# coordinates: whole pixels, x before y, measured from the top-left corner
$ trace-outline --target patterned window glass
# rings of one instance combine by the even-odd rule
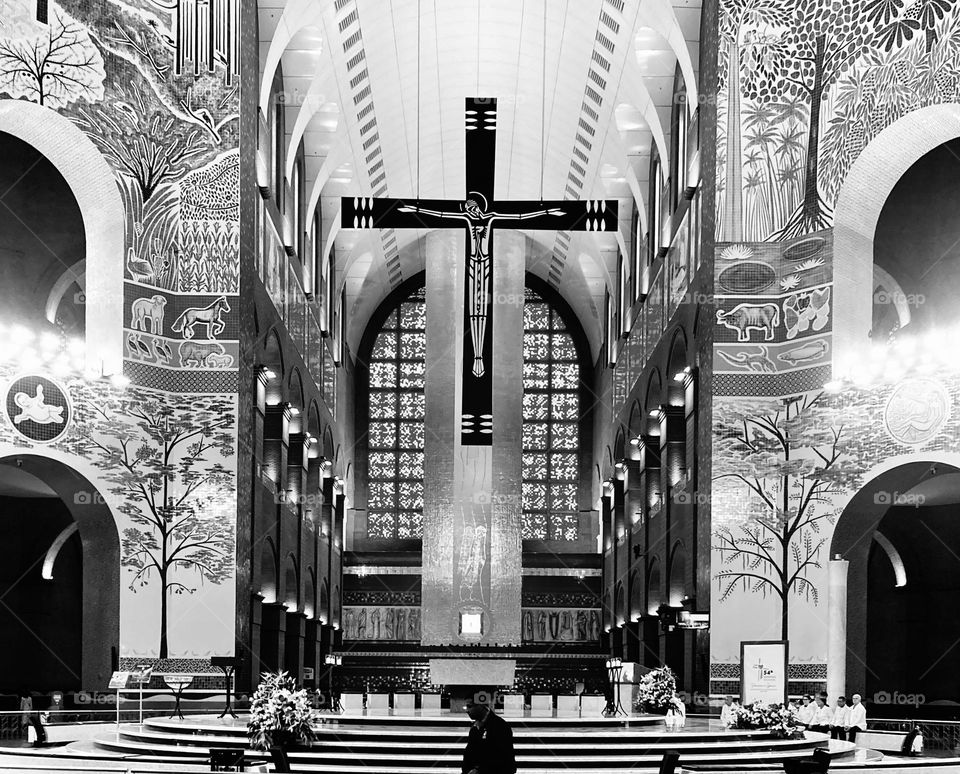
[[[368,440],[369,457],[368,538],[422,538],[423,482],[425,339],[426,310],[425,294],[422,289],[413,294],[388,316],[373,345],[369,367],[369,417]]]
[[[575,343],[558,313],[537,293],[527,288],[524,308],[523,423],[523,475],[522,498],[523,513],[522,538],[530,539],[572,541],[578,538],[578,510],[577,506],[580,398],[579,391],[579,366]]]

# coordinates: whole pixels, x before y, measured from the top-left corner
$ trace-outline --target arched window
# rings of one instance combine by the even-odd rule
[[[650,225],[649,229],[651,254],[651,261],[655,261],[659,255],[663,242],[664,224],[662,199],[664,183],[662,166],[658,156],[653,163],[653,171],[650,184]]]
[[[291,237],[291,245],[300,260],[304,260],[301,247],[302,234],[301,213],[301,162],[298,158],[294,164],[292,173],[291,186],[291,203],[290,221],[292,230]]]
[[[369,483],[367,536],[371,538],[422,538],[424,446],[424,408],[426,292],[421,288],[399,304],[387,317],[374,342],[369,362],[369,428],[368,437]]]
[[[272,137],[273,183],[275,190],[277,206],[282,210],[284,204],[284,181],[283,164],[284,150],[283,146],[284,134],[282,104],[275,95],[276,102],[273,109],[271,125]]]
[[[578,539],[578,512],[580,387],[578,354],[574,340],[559,313],[539,294],[528,288],[524,303],[523,430],[522,538],[527,539],[573,541]]]

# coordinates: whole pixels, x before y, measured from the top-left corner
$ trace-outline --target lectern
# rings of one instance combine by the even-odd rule
[[[234,711],[232,705],[232,689],[231,691],[232,678],[235,671],[241,664],[241,657],[237,656],[215,656],[211,658],[211,665],[219,668],[223,671],[225,679],[225,709],[217,718],[222,718],[229,714],[234,718],[238,717]]]

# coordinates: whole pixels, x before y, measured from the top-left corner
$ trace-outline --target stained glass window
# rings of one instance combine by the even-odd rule
[[[423,484],[425,337],[426,310],[425,295],[422,289],[412,295],[388,316],[373,345],[369,365],[369,394],[368,461],[369,471],[368,516],[368,538],[422,538]]]
[[[522,538],[528,539],[571,541],[578,539],[578,468],[580,399],[579,390],[579,366],[575,344],[561,317],[539,294],[527,288],[524,307],[523,432]]]

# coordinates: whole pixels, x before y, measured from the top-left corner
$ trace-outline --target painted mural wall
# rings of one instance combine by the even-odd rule
[[[77,358],[54,374],[40,363],[24,374],[15,356],[0,367],[8,410],[0,421],[0,452],[25,450],[57,458],[84,474],[113,511],[121,544],[121,657],[190,660],[234,652],[237,394],[239,261],[239,0],[0,0],[0,99],[36,102],[79,127],[114,172],[124,209],[125,245],[112,268],[124,279],[123,363],[130,386],[123,389],[102,378],[96,362],[77,367]]]
[[[956,374],[951,365],[933,360],[938,344],[918,359],[912,351],[864,338],[864,352],[873,377],[840,383],[851,365],[836,363],[833,352],[833,305],[837,282],[857,283],[873,289],[873,276],[852,277],[833,250],[834,209],[843,183],[857,157],[882,130],[909,113],[927,106],[960,101],[960,3],[945,0],[721,0],[718,100],[717,179],[712,516],[711,693],[738,692],[740,640],[790,638],[792,690],[824,689],[827,672],[827,564],[835,523],[852,497],[889,459],[941,459],[956,447],[960,434],[954,406],[958,397]]]

